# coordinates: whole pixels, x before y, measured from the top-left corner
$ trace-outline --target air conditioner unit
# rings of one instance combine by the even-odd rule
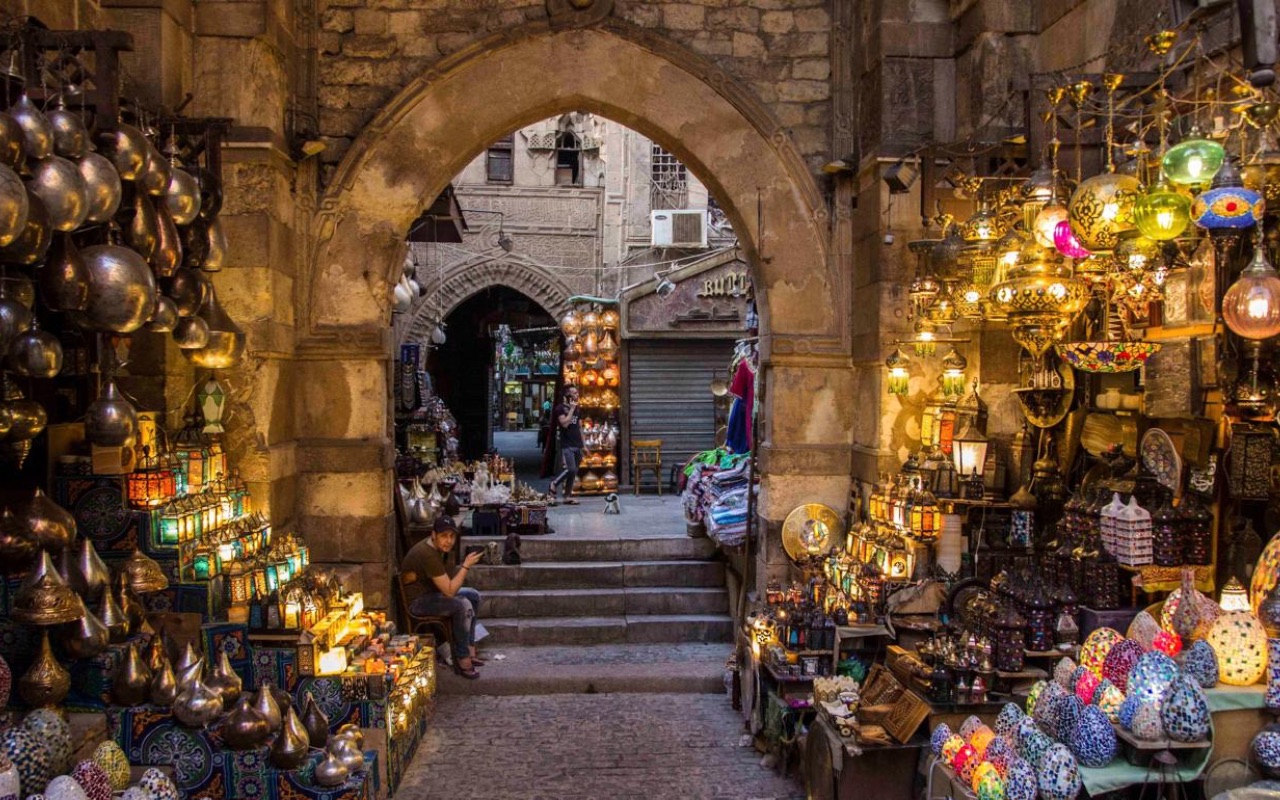
[[[707,238],[707,212],[703,210],[653,210],[651,214],[651,246],[704,248],[708,247]]]

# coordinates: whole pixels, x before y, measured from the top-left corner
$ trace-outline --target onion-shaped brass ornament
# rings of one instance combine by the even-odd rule
[[[351,738],[359,749],[363,749],[364,745],[364,736],[358,725],[351,723],[346,723],[338,728],[336,735]]]
[[[26,186],[28,211],[23,231],[9,244],[0,249],[0,262],[13,264],[28,265],[37,263],[44,259],[51,243],[53,230],[49,215],[43,202],[33,192],[30,186]]]
[[[70,675],[52,654],[48,628],[42,630],[41,642],[36,659],[28,670],[18,681],[18,694],[30,706],[34,708],[56,707],[67,697],[70,686]]]
[[[197,217],[193,222],[181,229],[183,248],[184,265],[192,269],[198,269],[202,267],[209,253],[210,242],[209,237],[209,222],[201,217]]]
[[[61,370],[63,359],[63,351],[60,340],[52,334],[39,328],[37,323],[33,320],[32,326],[25,332],[18,335],[10,345],[8,361],[12,370],[23,377],[40,378],[45,379],[55,377]]]
[[[148,141],[147,154],[143,173],[139,183],[146,193],[155,197],[162,197],[166,194],[171,175],[171,168],[168,160]]]
[[[206,284],[197,271],[189,268],[181,268],[170,278],[162,284],[165,294],[173,300],[176,306],[180,317],[189,317],[197,314],[206,297]]]
[[[136,181],[141,174],[145,165],[148,144],[145,136],[136,128],[128,124],[120,123],[115,131],[109,131],[102,134],[99,139],[104,155],[110,159],[115,166],[120,178],[126,181]]]
[[[41,488],[37,486],[28,501],[17,507],[16,514],[27,528],[31,537],[45,550],[50,553],[60,552],[72,544],[76,535],[76,523],[73,515],[46,495]]]
[[[159,221],[152,198],[144,192],[136,191],[128,209],[128,223],[125,227],[125,242],[145,259],[149,261],[154,257],[159,241]],[[126,213],[121,211],[122,216]]]
[[[15,171],[7,166],[0,164],[0,246],[6,246],[14,242],[25,229],[29,208],[28,193],[21,179]]]
[[[168,588],[169,582],[162,569],[157,562],[135,549],[122,567],[122,572],[131,590],[138,594],[146,594],[164,590]]]
[[[24,332],[29,328],[33,317],[31,311],[16,298],[8,296],[0,289],[0,354],[7,352],[11,344]]]
[[[0,455],[20,470],[31,448],[31,441],[42,432],[47,422],[47,414],[44,408],[37,402],[25,399],[20,391],[10,379],[0,379],[0,393],[3,397],[3,406],[9,413],[10,426],[7,434],[0,441]]]
[[[48,552],[42,552],[38,558],[35,569],[19,588],[13,599],[12,618],[19,623],[43,626],[61,624],[75,621],[79,615],[79,604],[78,597],[56,572]]]
[[[222,206],[223,201],[222,184],[219,176],[206,169],[200,168],[198,175],[201,193],[201,202],[200,217],[205,220],[211,220],[218,216]]]
[[[67,109],[65,102],[60,98],[58,105],[46,115],[52,130],[54,152],[58,155],[70,159],[79,159],[89,151],[89,133],[81,115]]]
[[[167,652],[165,644],[165,637],[162,635],[156,635],[151,638],[144,658],[154,674],[158,672],[162,664],[168,660]]]
[[[272,764],[280,769],[296,769],[306,760],[309,753],[309,741],[308,732],[292,707],[286,711],[280,733],[272,744],[269,757]]]
[[[87,247],[80,252],[87,268],[91,290],[88,309],[75,317],[79,324],[92,330],[117,333],[130,333],[141,327],[150,316],[154,308],[157,289],[153,273],[145,260],[136,252],[125,247],[110,244]]]
[[[173,337],[178,347],[183,350],[193,350],[202,348],[209,343],[209,327],[202,317],[192,316],[178,319],[173,331]]]
[[[69,547],[65,552],[68,581],[76,593],[86,598],[96,598],[110,583],[110,573],[88,538],[82,538],[78,547]]]
[[[139,654],[135,642],[129,642],[122,660],[118,667],[112,683],[112,695],[116,703],[123,706],[133,706],[145,703],[150,695],[151,671]]]
[[[16,121],[23,131],[26,157],[33,160],[43,160],[53,155],[53,130],[48,119],[36,106],[24,92],[19,99],[7,112]]]
[[[176,224],[180,226],[189,225],[199,217],[201,206],[201,196],[199,183],[193,175],[175,163],[172,166],[169,183],[165,194],[164,203]]]
[[[231,750],[244,750],[256,748],[266,743],[271,734],[267,719],[251,706],[248,696],[243,696],[223,719],[219,726],[219,735]]]
[[[322,748],[327,745],[330,735],[329,721],[312,694],[307,691],[304,707],[302,722],[307,732],[311,747]]]
[[[57,156],[52,156],[33,165],[28,185],[32,191],[44,204],[52,226],[59,231],[73,231],[85,222],[89,209],[87,187],[77,165],[70,160]]]
[[[210,283],[206,300],[199,313],[209,327],[209,341],[203,348],[183,351],[184,355],[196,366],[208,369],[222,369],[235,366],[243,355],[246,342],[244,333],[225,312],[219,304],[214,287]]]
[[[110,642],[115,643],[123,641],[128,635],[128,619],[109,589],[103,591],[103,596],[99,614],[102,625],[108,629]]]
[[[152,671],[153,676],[149,688],[150,703],[164,707],[171,706],[175,701],[179,691],[175,674],[167,657],[162,656],[160,665]]]
[[[0,511],[0,574],[11,575],[25,571],[39,551],[39,546],[29,535],[24,525],[8,507]]]
[[[201,265],[206,272],[216,272],[224,268],[227,249],[227,243],[220,217],[216,218],[208,223],[208,239],[209,245],[207,253]]]
[[[160,293],[157,297],[156,306],[150,318],[144,327],[149,331],[161,333],[167,333],[173,331],[179,320],[176,305],[173,300]]]
[[[230,663],[228,655],[224,649],[219,654],[216,666],[212,670],[206,679],[206,683],[213,688],[217,689],[223,697],[224,705],[229,705],[241,696],[243,682],[240,676],[235,672]]]
[[[16,171],[22,168],[26,159],[25,146],[25,133],[17,121],[8,112],[0,112],[0,162]]]
[[[35,285],[31,279],[20,273],[5,275],[0,273],[0,296],[6,296],[17,300],[29,310],[33,310],[35,305]]]
[[[216,720],[222,711],[222,698],[218,692],[204,684],[197,669],[191,680],[181,688],[173,706],[173,713],[183,725],[190,727],[204,727]]]
[[[85,410],[85,437],[90,443],[105,447],[124,447],[132,442],[137,430],[137,413],[132,403],[125,399],[112,379],[108,379],[104,385],[98,398]]]
[[[164,204],[156,204],[156,211],[158,226],[157,246],[151,260],[157,276],[163,278],[172,276],[182,263],[182,247],[178,229]]]
[[[116,573],[114,584],[114,595],[120,608],[128,622],[129,632],[132,634],[144,629],[145,621],[145,609],[137,595],[129,586],[126,576],[122,573]]]
[[[189,672],[195,665],[203,663],[199,654],[191,642],[188,642],[179,658],[175,668],[180,684],[184,684],[189,677]]]
[[[123,188],[119,174],[110,160],[95,152],[88,152],[79,160],[78,167],[82,177],[85,181],[88,204],[87,222],[100,223],[109,221],[118,211],[123,193]]]
[[[97,617],[86,606],[81,595],[80,600],[80,617],[68,625],[61,639],[63,649],[72,659],[86,659],[95,657],[105,650],[110,640],[109,631]]]
[[[349,778],[349,770],[332,753],[328,753],[325,759],[315,766],[314,778],[317,785],[324,787],[333,787],[342,785]]]
[[[336,737],[330,744],[328,750],[335,757],[347,768],[348,772],[353,774],[362,771],[365,765],[364,756],[352,740],[344,737]]]
[[[282,715],[281,708],[274,695],[272,683],[264,681],[260,686],[253,700],[253,706],[267,721],[272,732],[278,731],[282,722]]]
[[[70,233],[59,233],[54,238],[46,263],[37,268],[36,273],[44,301],[52,308],[59,311],[82,311],[88,308],[90,287],[88,270]]]

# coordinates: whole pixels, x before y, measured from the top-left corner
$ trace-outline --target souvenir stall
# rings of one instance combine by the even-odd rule
[[[401,346],[397,369],[398,379],[395,386],[396,414],[397,473],[403,481],[419,477],[428,469],[448,464],[458,458],[458,425],[452,414],[442,400],[432,389],[430,375],[422,366],[423,360],[422,345],[415,343],[408,343]]]
[[[397,634],[392,623],[311,563],[309,545],[257,509],[229,447],[238,407],[232,400],[246,335],[221,306],[212,279],[229,255],[220,217],[222,139],[232,120],[164,116],[119,98],[119,52],[135,49],[129,35],[110,31],[53,31],[28,20],[3,44],[5,105],[0,119],[0,476],[0,796],[100,800],[119,792],[137,800],[295,797],[370,800],[393,788],[424,727],[434,695],[433,647],[416,637]],[[184,420],[165,413],[166,392],[148,392],[150,379],[162,374]],[[171,336],[176,363],[156,363]]]
[[[843,538],[834,509],[801,507],[782,533],[799,578],[788,591],[771,591],[743,633],[770,703],[793,712],[795,729],[808,727],[804,772],[821,796],[862,797],[871,781],[882,797],[912,797],[912,772],[928,776],[924,796],[1060,800],[1197,782],[1218,792],[1277,772],[1276,734],[1266,727],[1280,699],[1280,543],[1264,544],[1274,512],[1275,341],[1280,331],[1280,278],[1272,265],[1280,182],[1275,103],[1206,55],[1197,34],[1169,29],[1146,39],[1150,57],[1170,69],[1147,75],[1036,76],[1033,107],[1044,124],[1028,132],[1034,171],[1016,179],[974,157],[964,167],[945,146],[923,158],[921,209],[936,214],[934,236],[910,243],[917,270],[905,296],[911,329],[888,354],[884,384],[908,421],[902,466],[870,485],[856,485]],[[845,626],[881,626],[893,640],[852,664],[843,649]],[[1219,79],[1236,87],[1229,99],[1202,88]],[[939,168],[956,192],[942,202]],[[992,414],[990,396],[1017,413]]]
[[[579,387],[580,425],[585,446],[574,491],[580,495],[602,494],[616,490],[619,484],[618,469],[619,410],[622,387],[622,377],[618,360],[620,316],[615,307],[617,301],[594,298],[575,298],[579,302],[562,318],[560,326],[564,339],[562,367],[562,385]]]

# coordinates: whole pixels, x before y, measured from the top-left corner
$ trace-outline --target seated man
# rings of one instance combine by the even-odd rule
[[[475,667],[484,663],[476,657],[474,645],[475,620],[480,604],[480,592],[462,585],[470,568],[480,560],[482,554],[478,551],[467,555],[460,567],[452,563],[458,530],[451,517],[443,516],[436,521],[431,535],[414,546],[406,555],[401,566],[401,576],[407,603],[412,614],[419,616],[448,616],[452,619],[454,670],[465,678],[474,680],[480,676]]]

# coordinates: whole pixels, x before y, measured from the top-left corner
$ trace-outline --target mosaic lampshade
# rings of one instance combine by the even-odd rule
[[[1210,629],[1207,639],[1217,655],[1221,682],[1229,685],[1247,686],[1257,682],[1264,674],[1268,660],[1266,633],[1258,619],[1248,612],[1233,612],[1224,614],[1215,621]]]
[[[1103,627],[1095,630],[1089,634],[1081,648],[1080,657],[1080,664],[1099,677],[1103,677],[1103,665],[1112,648],[1124,639],[1123,635],[1114,629]]]

